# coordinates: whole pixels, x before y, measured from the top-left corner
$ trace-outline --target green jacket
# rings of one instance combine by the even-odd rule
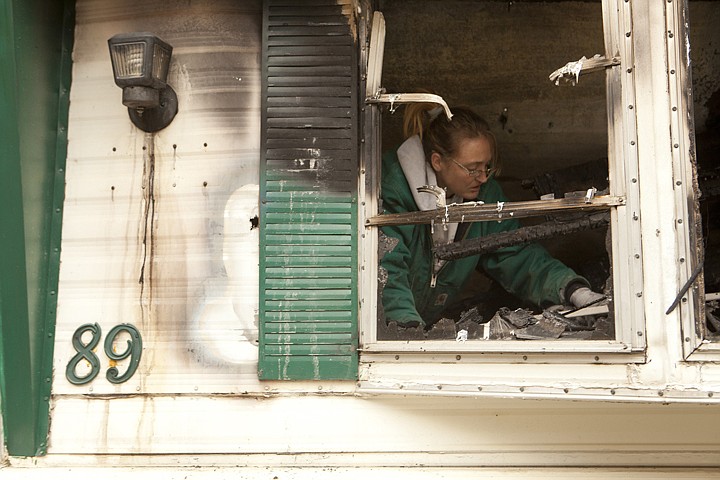
[[[386,321],[395,321],[401,324],[431,324],[439,319],[444,309],[451,304],[475,268],[480,265],[488,275],[510,292],[537,305],[561,304],[565,302],[564,289],[570,282],[577,281],[589,286],[588,282],[552,256],[539,244],[526,244],[504,248],[490,254],[472,256],[446,262],[438,272],[435,286],[431,287],[433,260],[431,229],[430,225],[403,225],[399,226],[381,227],[385,235],[398,239],[398,244],[381,258],[380,265],[387,271],[388,279],[382,293],[382,299]],[[382,180],[382,205],[385,213],[396,213],[418,211],[417,206],[395,152],[383,155]],[[512,230],[521,226],[516,219],[502,221],[474,222],[464,231],[463,239],[475,238],[498,232]],[[498,183],[491,177],[481,188],[477,200],[490,203],[507,201]]]

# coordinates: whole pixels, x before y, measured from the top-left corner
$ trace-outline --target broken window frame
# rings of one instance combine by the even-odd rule
[[[694,131],[694,118],[692,92],[692,80],[688,24],[688,2],[666,3],[666,19],[669,90],[671,105],[670,113],[671,127],[670,131],[673,172],[673,180],[677,250],[679,254],[677,260],[678,283],[681,287],[674,301],[668,308],[666,315],[672,315],[677,308],[681,319],[681,339],[684,359],[692,361],[717,360],[720,353],[720,342],[708,339],[705,315],[706,295],[703,276],[704,248],[702,230],[702,220],[699,208],[700,193],[698,181]]]
[[[404,341],[377,341],[377,322],[378,226],[388,215],[377,216],[380,190],[381,140],[381,113],[378,107],[379,75],[368,75],[370,81],[367,86],[361,161],[360,204],[361,232],[361,328],[360,335],[361,361],[382,361],[398,359],[397,353],[412,353],[433,352],[440,355],[447,354],[479,354],[472,357],[480,361],[529,361],[525,353],[542,352],[542,363],[567,362],[569,354],[576,354],[578,362],[597,362],[598,358],[586,355],[590,353],[602,353],[604,363],[642,362],[645,358],[644,312],[642,294],[642,261],[640,235],[638,162],[636,146],[636,120],[633,108],[635,96],[633,65],[632,28],[629,3],[622,0],[603,0],[603,25],[606,54],[601,60],[591,63],[592,71],[605,70],[607,79],[608,153],[610,192],[609,198],[591,200],[609,204],[612,251],[613,290],[616,324],[616,339],[612,341],[586,340],[535,340],[531,341],[475,340],[462,343],[450,340]],[[360,47],[363,69],[369,57],[375,66],[382,65],[382,56],[369,51],[371,40]],[[535,202],[523,202],[526,211],[546,212],[547,202],[542,200]],[[574,204],[561,199],[557,202],[565,208],[587,208],[587,203]],[[511,212],[517,202],[506,202],[504,208]],[[444,360],[460,360],[451,355]],[[454,215],[458,221],[462,213]],[[485,208],[495,209],[494,205]]]

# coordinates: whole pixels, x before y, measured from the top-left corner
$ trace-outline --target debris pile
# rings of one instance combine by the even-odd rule
[[[540,314],[535,314],[530,310],[519,308],[514,310],[504,307],[500,308],[490,320],[485,323],[476,306],[462,313],[458,321],[448,318],[442,318],[426,330],[421,327],[407,328],[394,322],[378,324],[378,340],[455,340],[459,342],[478,340],[553,340],[557,339],[590,340],[614,340],[614,325],[608,315],[607,306],[597,308],[588,315],[574,316],[555,307],[545,310]]]
[[[502,307],[488,323],[486,338],[492,340],[535,340],[558,339],[614,339],[613,324],[608,320],[607,313],[581,316],[567,316],[556,308],[546,309],[539,315],[535,315],[530,311],[521,308],[514,310]]]
[[[705,310],[705,314],[707,323],[707,327],[710,334],[715,336],[720,335],[720,300],[713,300],[706,302]]]

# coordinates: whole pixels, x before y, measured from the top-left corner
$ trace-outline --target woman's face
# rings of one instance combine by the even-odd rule
[[[434,151],[431,156],[431,163],[437,178],[438,186],[446,188],[448,196],[455,194],[462,196],[466,200],[473,200],[477,198],[481,185],[488,180],[488,168],[493,155],[491,144],[485,137],[476,137],[462,140],[455,154],[451,157],[442,155]]]

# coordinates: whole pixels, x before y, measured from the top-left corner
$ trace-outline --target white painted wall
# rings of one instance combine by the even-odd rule
[[[57,395],[86,393],[125,394],[208,392],[231,393],[257,387],[258,234],[249,220],[258,213],[260,89],[260,2],[79,1],[78,6],[71,99],[66,192],[55,355],[53,392]],[[180,112],[170,126],[155,134],[146,134],[132,125],[121,101],[122,90],[114,85],[106,40],[118,32],[151,31],[175,47],[168,82],[177,92]],[[66,366],[76,352],[71,343],[72,334],[81,324],[98,322],[104,337],[115,324],[130,323],[140,330],[144,347],[139,370],[128,382],[115,386],[104,378],[108,363],[101,344],[96,351],[103,365],[99,377],[84,386],[72,385],[64,376]],[[125,351],[125,339],[119,338],[115,349]],[[124,373],[126,361],[118,367]]]

